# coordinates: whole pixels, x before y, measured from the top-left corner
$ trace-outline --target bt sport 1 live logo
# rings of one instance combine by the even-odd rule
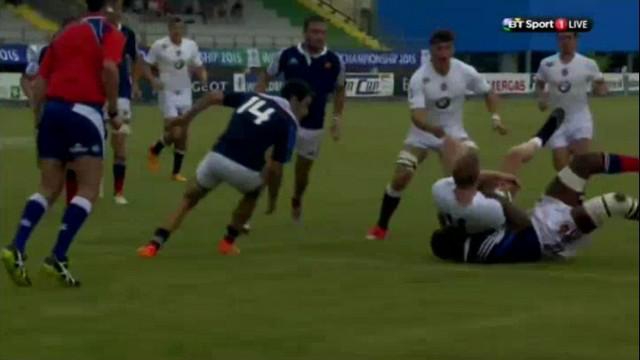
[[[593,27],[593,20],[586,18],[533,18],[516,17],[512,18],[504,18],[502,22],[503,31],[508,32],[589,32]]]

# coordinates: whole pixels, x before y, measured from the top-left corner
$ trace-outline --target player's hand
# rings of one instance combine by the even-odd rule
[[[336,115],[333,119],[333,122],[330,128],[330,134],[334,141],[339,141],[341,137],[342,121],[340,117]]]
[[[545,112],[548,108],[548,102],[546,99],[540,98],[537,101],[537,105],[540,111]]]
[[[115,115],[117,116],[110,117],[109,122],[112,128],[115,132],[120,132],[123,128],[124,124],[122,120],[119,115]]]
[[[503,136],[508,134],[508,129],[503,123],[501,118],[499,114],[495,113],[491,116],[492,123],[492,127],[494,131]]]

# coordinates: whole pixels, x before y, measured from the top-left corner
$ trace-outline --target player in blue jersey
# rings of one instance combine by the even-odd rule
[[[126,205],[128,202],[124,194],[124,187],[126,172],[126,162],[127,158],[126,149],[126,140],[131,131],[130,126],[132,119],[131,99],[140,97],[140,91],[137,81],[142,73],[142,57],[140,56],[135,32],[130,28],[121,23],[122,17],[122,1],[119,1],[113,12],[111,21],[116,24],[126,40],[122,61],[119,66],[119,78],[118,109],[120,117],[124,123],[120,130],[112,132],[111,140],[111,144],[114,154],[112,170],[114,191],[114,202],[119,205]]]
[[[345,101],[345,67],[340,57],[326,46],[327,26],[324,19],[315,15],[305,20],[304,27],[304,42],[282,50],[273,60],[266,73],[262,74],[256,88],[257,92],[265,92],[270,80],[280,75],[286,80],[297,79],[303,80],[309,84],[314,93],[314,98],[309,109],[309,115],[300,121],[297,143],[297,156],[295,168],[295,185],[292,200],[292,215],[295,221],[300,220],[302,212],[302,199],[308,185],[311,168],[318,156],[323,136],[325,109],[330,95],[334,93],[334,100],[332,121],[330,129],[333,140],[338,141],[341,135],[341,122]]]
[[[456,162],[452,177],[442,179],[435,183],[432,190],[442,228],[432,233],[431,246],[434,255],[445,260],[472,263],[499,263],[534,262],[549,259],[565,259],[575,256],[576,252],[586,241],[590,234],[603,224],[607,218],[616,217],[635,221],[639,220],[638,200],[624,194],[609,193],[582,202],[587,181],[592,175],[631,172],[639,173],[639,158],[605,153],[591,153],[575,156],[569,165],[561,170],[547,188],[545,194],[536,204],[530,214],[495,193],[497,188],[519,187],[514,175],[496,172],[481,171],[478,158],[474,151],[469,151]]]
[[[205,195],[222,183],[227,183],[242,193],[243,197],[234,211],[225,236],[219,243],[218,251],[224,255],[237,255],[239,251],[234,242],[253,213],[261,189],[266,185],[269,193],[267,214],[274,213],[281,181],[283,164],[289,161],[295,144],[298,120],[306,116],[312,99],[311,90],[306,83],[299,81],[290,81],[285,84],[279,97],[255,93],[232,93],[212,92],[204,96],[184,115],[167,126],[186,126],[200,113],[210,106],[221,105],[235,109],[227,128],[198,166],[195,179],[190,182],[183,197],[182,202],[176,211],[170,215],[166,222],[155,231],[153,238],[148,244],[138,249],[138,254],[143,257],[153,257],[166,242],[170,234],[176,231],[185,217]],[[270,160],[266,165],[266,153],[271,149]]]

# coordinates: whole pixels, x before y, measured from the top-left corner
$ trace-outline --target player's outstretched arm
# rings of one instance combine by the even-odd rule
[[[478,181],[479,182],[478,187],[482,192],[490,192],[495,191],[496,188],[501,187],[508,187],[510,191],[518,190],[520,187],[520,181],[515,175],[498,171],[490,170],[481,170]]]
[[[493,129],[501,135],[507,135],[508,131],[507,127],[504,125],[500,116],[498,113],[498,108],[499,98],[497,94],[490,90],[485,96],[485,103],[487,110],[491,115],[492,125]]]
[[[177,119],[168,124],[169,127],[184,126],[188,125],[192,121],[202,112],[208,108],[212,106],[222,105],[224,102],[225,94],[219,91],[213,91],[208,93],[203,96],[183,115]]]
[[[497,194],[493,191],[483,192],[486,197],[495,199],[500,202],[503,210],[504,215],[511,229],[517,231],[529,227],[531,224],[530,218],[527,212],[519,208],[504,197]]]
[[[207,84],[208,82],[208,73],[205,67],[203,66],[199,66],[194,69],[197,79],[203,84]]]
[[[548,107],[548,94],[545,90],[546,83],[544,81],[540,80],[536,80],[535,85],[535,93],[537,101],[538,108],[542,111],[546,111]]]
[[[594,95],[599,96],[603,96],[607,95],[608,91],[608,87],[604,79],[601,79],[593,81],[592,86],[592,91]]]
[[[342,122],[342,118],[345,104],[346,100],[346,89],[344,85],[342,85],[337,87],[334,97],[334,106],[332,123],[330,129],[332,137],[335,141],[339,140],[341,136]]]

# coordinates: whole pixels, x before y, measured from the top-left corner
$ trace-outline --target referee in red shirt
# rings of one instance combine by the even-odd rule
[[[55,202],[63,188],[66,166],[72,164],[77,175],[78,191],[65,210],[57,240],[51,254],[44,261],[44,268],[65,286],[76,287],[81,284],[69,273],[67,252],[74,238],[88,216],[97,197],[102,176],[105,129],[102,112],[105,102],[111,124],[116,130],[122,124],[117,115],[118,77],[118,65],[121,60],[125,38],[103,15],[112,8],[110,0],[86,0],[89,14],[65,27],[52,42],[41,66],[34,88],[35,113],[38,121],[37,150],[40,163],[41,179],[40,190],[28,198],[12,244],[0,251],[0,255],[11,278],[18,286],[30,286],[31,282],[25,266],[25,246],[32,232],[48,208]]]

